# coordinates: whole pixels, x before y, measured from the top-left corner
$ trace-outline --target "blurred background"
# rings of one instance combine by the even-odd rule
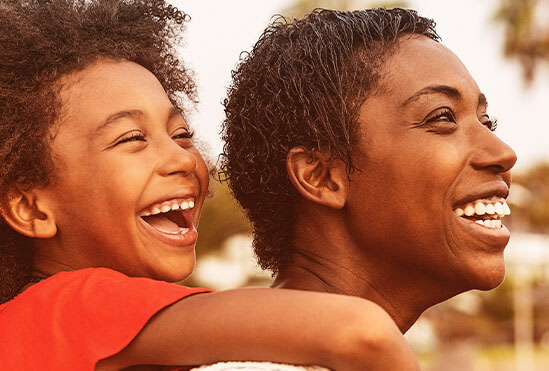
[[[236,0],[184,1],[172,0],[178,7],[191,15],[186,37],[187,46],[180,51],[184,59],[195,72],[201,101],[190,121],[214,163],[222,149],[219,131],[224,112],[221,103],[230,82],[230,73],[238,61],[241,52],[249,51],[274,14],[280,14],[290,17],[300,17],[317,7],[346,10],[383,6],[388,7],[400,6],[416,9],[420,14],[434,19],[443,42],[460,57],[490,101],[490,115],[498,118],[497,134],[515,149],[518,155],[509,201],[513,214],[506,218],[506,224],[513,233],[506,251],[507,278],[498,289],[488,292],[467,292],[428,310],[406,335],[418,354],[424,370],[436,371],[471,370],[479,371],[496,370],[549,370],[549,115],[546,110],[549,106],[549,0],[485,0],[441,1],[419,0],[397,1],[337,0]],[[257,267],[251,249],[250,226],[225,185],[213,183],[211,199],[206,203],[203,213],[199,235],[197,269],[187,284],[223,289],[247,286],[269,286],[271,276]]]

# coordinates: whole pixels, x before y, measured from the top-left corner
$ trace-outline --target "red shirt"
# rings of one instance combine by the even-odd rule
[[[102,268],[90,268],[76,271],[59,273],[29,288],[12,300],[0,306],[0,368],[8,370],[93,370],[98,361],[117,353],[130,343],[154,314],[173,303],[189,295],[210,291],[202,288],[190,288],[146,278],[131,278],[113,270]]]

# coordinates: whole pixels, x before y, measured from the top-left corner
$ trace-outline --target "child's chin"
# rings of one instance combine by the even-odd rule
[[[192,274],[194,266],[194,263],[192,266],[187,268],[183,268],[183,270],[180,266],[178,270],[165,271],[161,272],[158,276],[157,279],[168,282],[170,282],[174,283],[183,281],[187,279]]]

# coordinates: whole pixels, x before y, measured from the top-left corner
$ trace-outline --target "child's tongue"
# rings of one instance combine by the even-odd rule
[[[173,234],[180,233],[179,226],[174,222],[164,215],[155,215],[151,216],[143,217],[146,222],[156,229],[164,233],[168,233]]]

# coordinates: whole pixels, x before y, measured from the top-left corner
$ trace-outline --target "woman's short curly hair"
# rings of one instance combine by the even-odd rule
[[[292,255],[292,228],[295,218],[295,206],[299,195],[288,179],[286,167],[286,157],[291,148],[299,146],[311,151],[325,151],[346,164],[348,175],[356,169],[351,154],[357,136],[359,108],[369,94],[373,94],[383,71],[381,67],[387,56],[395,49],[397,39],[404,35],[423,35],[438,42],[434,21],[420,16],[415,11],[397,8],[388,10],[379,8],[348,12],[318,9],[301,19],[290,22],[282,17],[277,18],[263,33],[251,52],[245,55],[233,73],[233,81],[224,104],[226,114],[222,134],[225,144],[221,162],[221,176],[228,179],[231,190],[253,224],[254,230],[254,249],[262,268],[272,270],[275,274],[283,268]]]
[[[182,108],[185,96],[193,103],[196,98],[195,85],[188,71],[177,57],[175,46],[179,43],[184,26],[188,16],[163,0],[0,0],[0,202],[7,202],[12,187],[23,189],[47,186],[54,175],[54,166],[50,153],[50,129],[60,113],[57,83],[62,76],[82,69],[101,58],[133,61],[148,69],[158,78],[173,104]],[[16,233],[0,217],[0,303],[12,298],[29,279],[29,270],[33,252],[30,240]]]

